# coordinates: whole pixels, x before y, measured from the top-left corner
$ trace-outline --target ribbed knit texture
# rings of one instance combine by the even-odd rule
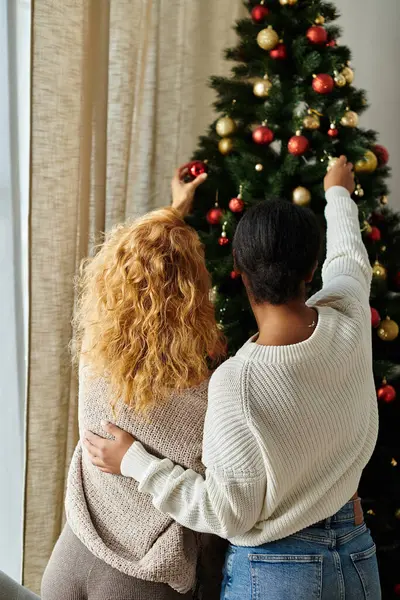
[[[94,555],[121,572],[145,580],[166,583],[181,593],[190,590],[195,584],[196,566],[202,540],[200,536],[182,527],[170,517],[159,512],[153,505],[150,496],[140,493],[136,482],[121,476],[113,476],[103,473],[93,465],[79,442],[70,467],[67,489],[66,502],[67,521],[75,535]],[[79,423],[81,436],[85,428],[105,437],[101,424],[101,420],[110,420],[142,441],[149,450],[160,456],[166,456],[184,467],[204,474],[204,469],[201,460],[203,428],[207,402],[207,381],[196,388],[170,398],[150,412],[147,417],[142,417],[122,406],[115,421],[111,413],[108,387],[104,379],[94,378],[89,367],[81,364],[79,382]]]
[[[312,336],[305,341],[291,346],[261,346],[251,340],[232,358],[222,365],[211,378],[204,436],[203,461],[207,468],[206,478],[175,465],[168,459],[161,460],[152,456],[136,441],[123,459],[122,473],[140,481],[140,490],[152,494],[155,506],[192,530],[215,533],[230,540],[234,545],[252,546],[283,538],[336,513],[356,492],[362,471],[373,451],[377,439],[378,421],[376,395],[373,377],[369,299],[371,267],[361,236],[357,208],[344,188],[330,188],[327,197],[327,257],[323,269],[323,289],[308,301],[319,313],[318,324]]]

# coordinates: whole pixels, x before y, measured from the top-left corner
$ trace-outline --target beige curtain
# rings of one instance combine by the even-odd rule
[[[73,279],[78,263],[105,229],[126,217],[139,214],[169,201],[169,178],[175,166],[191,156],[198,135],[204,131],[212,118],[212,92],[205,86],[209,75],[227,72],[229,66],[222,59],[222,49],[234,42],[233,21],[245,12],[240,0],[34,0],[32,15],[32,92],[30,255],[30,343],[27,424],[26,496],[24,526],[24,584],[38,593],[43,571],[62,527],[64,491],[69,462],[77,437],[77,383],[71,366],[68,345],[71,334],[70,321],[74,303]]]

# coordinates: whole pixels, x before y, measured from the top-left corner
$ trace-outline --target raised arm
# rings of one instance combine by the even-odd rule
[[[354,190],[354,175],[351,163],[347,163],[346,158],[342,157],[326,176],[325,185],[327,205],[325,211],[327,223],[327,253],[322,272],[323,280],[323,287],[322,294],[326,293],[354,298],[364,304],[368,304],[372,273],[368,255],[362,239],[359,222],[357,205],[351,198],[351,194]]]

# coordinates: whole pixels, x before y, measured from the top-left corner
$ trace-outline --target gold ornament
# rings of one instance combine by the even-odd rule
[[[319,129],[320,125],[320,119],[318,115],[314,114],[310,114],[303,118],[303,124],[304,128],[310,130],[314,130]]]
[[[296,4],[297,4],[298,0],[279,0],[280,4],[283,6],[287,5],[292,6]]]
[[[395,512],[395,518],[400,520],[400,509],[397,509]]]
[[[382,246],[380,249],[381,252],[384,253],[386,252],[387,248],[386,246]]]
[[[368,221],[364,221],[363,226],[363,227],[362,231],[368,235],[372,232],[372,227]]]
[[[262,79],[258,79],[254,84],[253,88],[253,92],[255,96],[263,98],[264,97],[268,97],[272,84],[268,79],[269,78],[265,77]]]
[[[392,458],[391,462],[391,466],[396,467],[398,464],[395,458]],[[399,516],[400,518],[400,513]]]
[[[385,195],[380,198],[380,204],[383,205],[387,205],[388,203],[388,197]]]
[[[364,195],[364,190],[363,190],[361,185],[359,184],[357,184],[356,189],[354,193],[355,195],[359,197],[363,197]]]
[[[315,24],[319,25],[323,25],[325,23],[325,19],[324,16],[320,15],[318,15],[315,20]]]
[[[373,275],[374,278],[380,280],[386,280],[387,276],[387,271],[385,267],[378,261],[377,260],[374,264],[372,271]]]
[[[346,80],[347,84],[351,84],[354,80],[355,75],[353,70],[348,66],[342,70],[341,74]]]
[[[222,117],[217,121],[216,126],[216,130],[219,136],[224,137],[232,135],[235,132],[236,128],[236,124],[234,120],[232,118],[228,117]]]
[[[328,161],[327,170],[328,171],[329,171],[336,165],[339,160],[339,158],[337,157],[330,157]]]
[[[373,173],[377,169],[378,165],[378,160],[375,154],[371,150],[367,150],[365,154],[364,158],[356,162],[354,169],[356,173]]]
[[[264,167],[263,166],[261,163],[257,163],[255,166],[255,170],[258,172],[262,172]]]
[[[279,37],[276,31],[270,26],[260,31],[257,37],[257,42],[260,47],[265,50],[269,51],[275,48],[279,42]]]
[[[337,87],[341,88],[347,85],[347,81],[344,75],[339,73],[335,73],[335,78],[334,76],[335,83]]]
[[[357,113],[353,111],[349,110],[343,115],[343,116],[341,120],[341,124],[346,127],[353,128],[357,127],[358,126],[359,118]]]
[[[310,192],[307,188],[300,186],[293,190],[292,199],[293,199],[293,203],[299,206],[307,206],[310,204],[311,200],[311,194]]]
[[[376,513],[371,509],[367,511],[367,514],[371,516],[376,516]]]
[[[383,321],[382,321],[379,328],[377,332],[379,337],[384,341],[394,341],[398,337],[399,333],[399,325],[388,317]]]
[[[221,154],[226,155],[228,155],[233,149],[233,142],[231,138],[222,138],[218,144],[218,148]]]

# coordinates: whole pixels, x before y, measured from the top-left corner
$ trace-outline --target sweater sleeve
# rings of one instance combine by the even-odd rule
[[[322,269],[323,287],[322,291],[317,294],[318,298],[328,295],[347,297],[368,305],[372,273],[369,257],[363,242],[359,223],[357,206],[352,200],[348,191],[344,188],[336,186],[329,189],[326,194],[327,204],[325,213],[327,222],[327,255]]]
[[[266,475],[260,449],[249,427],[243,409],[240,377],[234,366],[237,359],[231,359],[219,368],[211,378],[209,390],[209,402],[205,423],[203,449],[203,461],[206,467],[205,478],[191,470],[186,470],[167,459],[158,459],[147,452],[140,443],[135,442],[125,456],[121,466],[122,474],[136,479],[140,484],[139,489],[152,495],[154,506],[160,511],[168,514],[182,525],[199,532],[212,533],[228,539],[248,532],[259,519],[266,494]]]

